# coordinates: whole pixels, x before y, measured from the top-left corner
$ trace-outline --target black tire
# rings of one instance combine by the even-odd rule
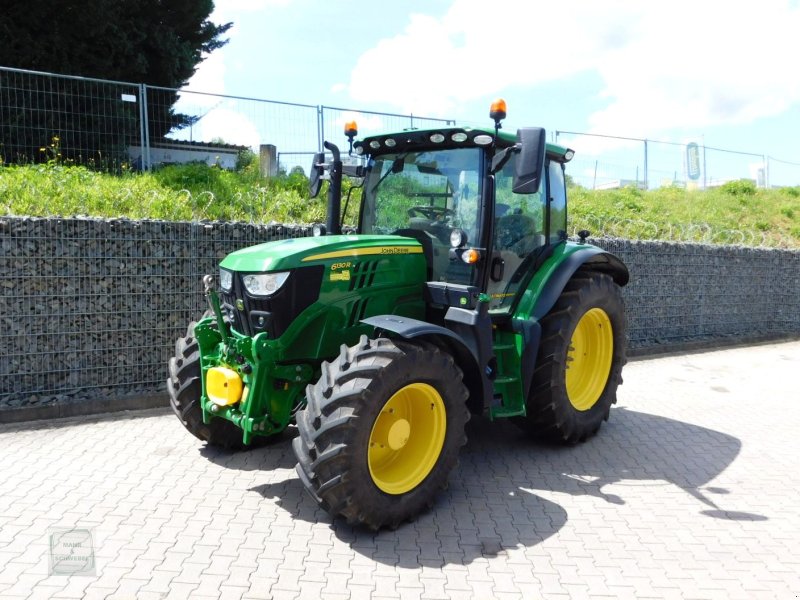
[[[381,338],[371,340],[363,335],[358,344],[349,348],[342,344],[340,355],[330,363],[323,363],[320,380],[306,389],[307,407],[298,413],[296,422],[300,435],[293,440],[293,448],[298,461],[296,471],[309,494],[333,516],[341,515],[351,524],[361,524],[375,530],[383,526],[395,527],[431,507],[438,491],[446,485],[449,474],[457,463],[459,450],[466,442],[465,425],[469,418],[466,402],[468,393],[462,381],[462,373],[450,355],[430,343],[399,341]],[[414,424],[398,448],[384,450],[400,461],[400,465],[412,465],[407,456],[426,440],[443,438],[440,450],[430,448],[423,453],[432,465],[429,472],[416,472],[422,479],[405,491],[388,493],[378,485],[387,485],[373,452],[385,452],[374,447],[384,418],[405,420],[396,416],[386,416],[392,409],[383,410],[409,390],[427,390],[429,386],[436,391],[438,411],[409,418]],[[428,422],[445,422],[444,434],[421,434]],[[424,397],[412,391],[414,403]],[[392,446],[390,426],[386,446]],[[427,410],[425,403],[413,405]]]
[[[568,283],[555,305],[542,320],[542,337],[525,417],[515,419],[516,423],[528,432],[553,440],[573,444],[582,442],[596,433],[604,420],[608,420],[612,404],[616,403],[617,388],[622,382],[621,371],[626,362],[626,323],[621,290],[608,275],[596,272],[579,270]],[[588,366],[608,361],[592,357],[592,344],[583,343],[585,359],[574,355],[573,338],[579,323],[584,327],[596,328],[602,340],[613,342],[609,365],[603,369],[607,375],[605,380],[592,380],[588,386],[573,385],[571,400],[567,379],[568,365],[586,370]],[[607,322],[602,316],[603,312],[607,317]]]
[[[231,450],[243,449],[243,431],[227,420],[220,418],[215,418],[207,425],[203,423],[200,403],[202,392],[199,345],[194,335],[195,322],[191,322],[188,327],[186,336],[176,339],[175,355],[169,360],[167,385],[171,407],[185,428],[196,437],[210,445]]]

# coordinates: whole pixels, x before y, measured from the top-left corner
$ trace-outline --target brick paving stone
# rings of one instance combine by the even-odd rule
[[[140,591],[146,584],[147,582],[135,579],[129,579],[122,577],[119,585],[111,596],[109,596],[110,600],[123,600],[132,598],[136,598]]]
[[[301,597],[300,594],[302,593],[298,590],[293,590],[275,589],[272,595],[272,600],[294,600]]]
[[[220,586],[220,591],[219,600],[240,600],[248,591],[249,587],[243,587],[224,584]]]
[[[0,452],[7,459],[0,477],[0,598],[158,598],[327,599],[580,598],[793,598],[800,595],[800,514],[800,481],[787,475],[800,472],[800,403],[790,401],[797,394],[791,367],[800,363],[800,341],[635,361],[626,366],[617,404],[598,436],[579,446],[563,448],[528,439],[510,423],[472,419],[460,464],[433,509],[395,531],[373,533],[332,520],[305,495],[295,477],[288,439],[242,453],[224,453],[208,448],[186,433],[168,410],[0,426]],[[92,527],[98,568],[96,577],[48,577],[48,532],[51,527]]]

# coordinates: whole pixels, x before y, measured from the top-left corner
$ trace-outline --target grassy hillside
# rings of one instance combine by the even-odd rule
[[[741,180],[728,183],[719,188],[703,191],[689,191],[677,188],[663,188],[647,191],[629,188],[619,190],[593,191],[580,188],[572,188],[569,195],[571,228],[584,222],[588,229],[599,234],[645,239],[660,239],[790,247],[800,247],[800,187],[769,190],[757,189],[752,182]]]
[[[169,166],[151,173],[112,175],[94,172],[82,167],[49,164],[43,165],[0,167],[0,214],[35,216],[70,216],[77,215],[184,220],[198,219],[266,222],[305,223],[325,221],[324,191],[315,201],[307,199],[307,179],[301,174],[290,174],[267,180],[260,178],[252,165],[236,173],[202,165]],[[592,191],[577,187],[570,188],[570,233],[586,228],[594,234],[643,239],[660,239],[790,247],[800,248],[800,187],[761,191],[748,181],[737,181],[709,191],[688,191],[672,187],[646,191],[629,188],[620,190]],[[346,222],[355,222],[358,192],[354,192]]]

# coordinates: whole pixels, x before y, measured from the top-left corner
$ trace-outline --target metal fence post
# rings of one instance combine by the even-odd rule
[[[707,190],[707,171],[706,152],[706,148],[704,140],[704,135],[702,140],[703,146],[703,190]]]
[[[142,105],[144,129],[144,143],[145,145],[143,159],[143,170],[150,170],[151,161],[150,156],[149,121],[148,111],[147,92],[147,84],[142,84]]]
[[[645,190],[649,189],[648,182],[648,141],[646,138],[643,140],[644,144],[644,174],[643,178],[644,184],[644,188]]]
[[[318,145],[317,152],[323,152],[324,136],[324,107],[320,105],[317,105],[317,113],[318,141]]]
[[[139,92],[139,114],[140,136],[140,153],[141,169],[144,170],[146,150],[145,152],[146,144],[145,134],[146,126],[146,117],[144,105],[145,105],[145,97],[144,84],[138,84]]]

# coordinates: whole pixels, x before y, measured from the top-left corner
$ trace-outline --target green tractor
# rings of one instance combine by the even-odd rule
[[[346,126],[351,155],[361,157],[359,166],[343,166],[337,146],[324,142],[333,159],[316,154],[311,173],[312,197],[319,192],[321,178],[329,178],[327,223],[315,227],[314,236],[266,243],[234,252],[221,262],[218,290],[209,274],[204,280],[211,311],[177,341],[167,383],[174,411],[190,433],[212,445],[238,450],[295,422],[299,434],[293,439],[297,473],[308,493],[331,514],[371,528],[394,527],[430,506],[455,466],[460,448],[466,443],[465,425],[472,414],[511,419],[527,432],[574,444],[596,433],[614,401],[625,361],[625,320],[621,290],[630,276],[619,258],[585,241],[589,232],[581,231],[577,243],[567,240],[567,202],[564,168],[574,152],[547,142],[543,128],[520,128],[514,137],[499,130],[506,106],[499,100],[490,111],[495,126],[482,129],[452,127],[377,135],[355,142],[356,124]],[[354,233],[342,233],[341,184],[344,173],[362,183],[358,226]]]

